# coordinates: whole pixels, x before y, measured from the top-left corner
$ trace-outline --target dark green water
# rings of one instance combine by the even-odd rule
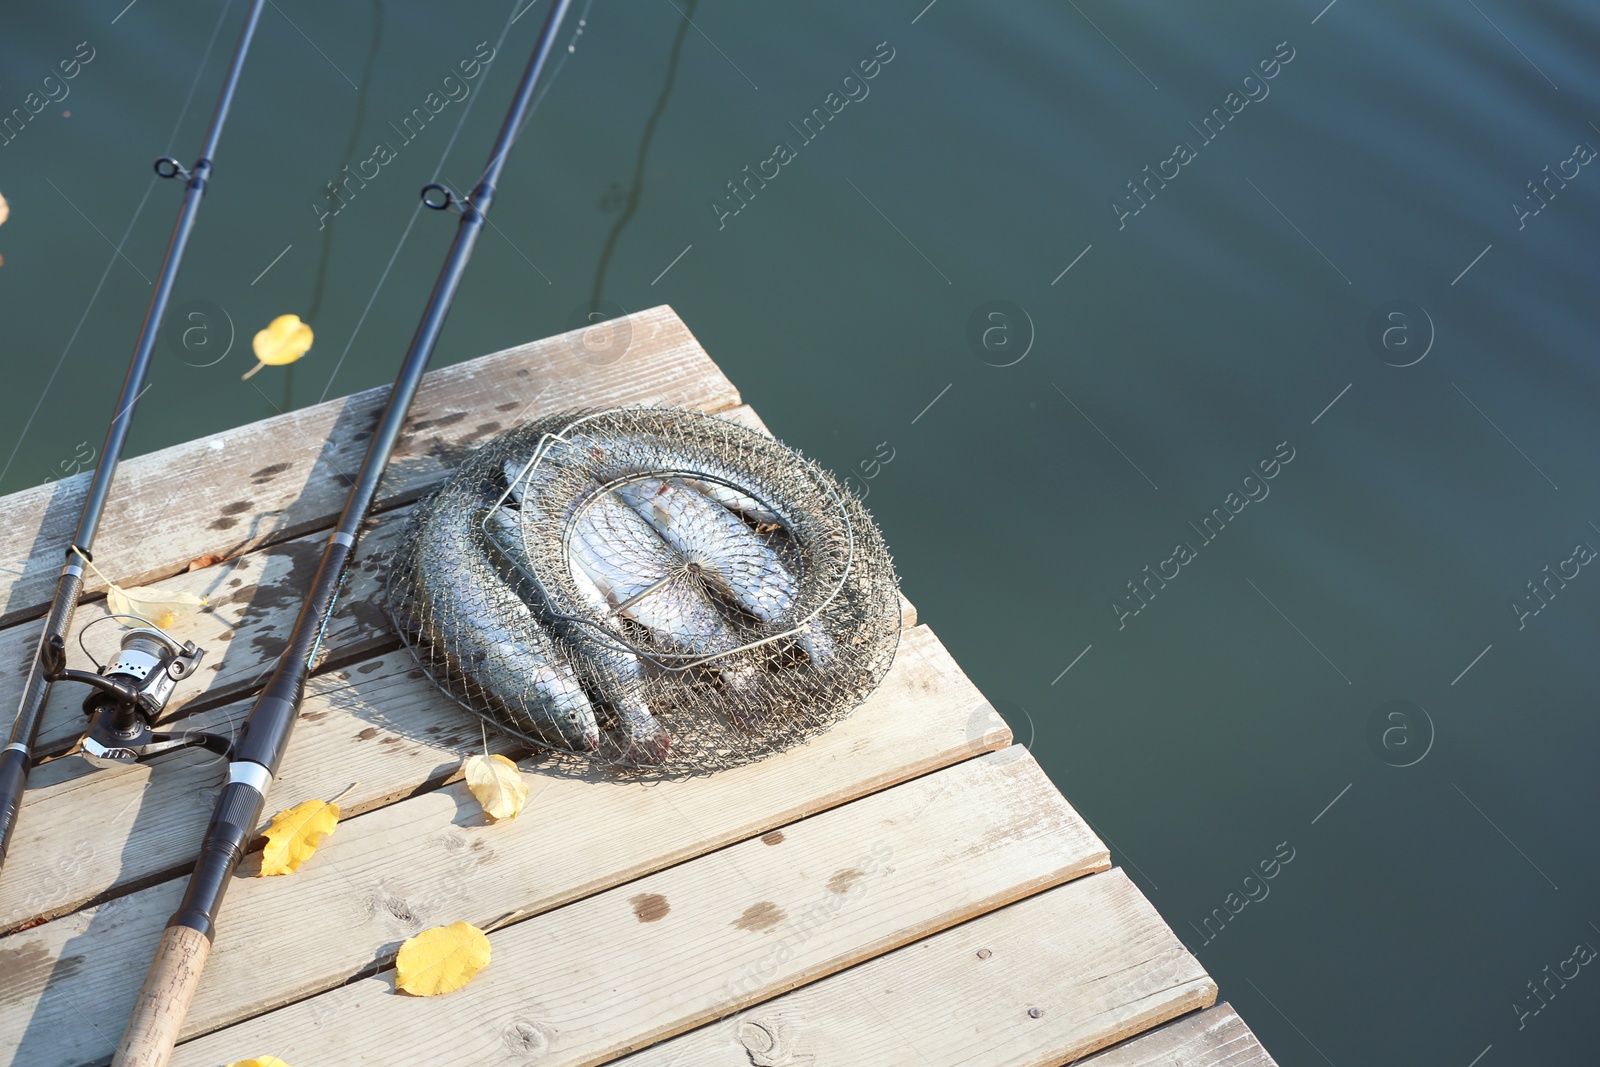
[[[1219,5],[902,3],[790,5],[596,0],[521,142],[436,361],[443,365],[568,328],[596,299],[630,310],[670,301],[779,435],[857,479],[895,549],[907,594],[1284,1065],[1594,1063],[1600,979],[1581,959],[1600,942],[1596,704],[1600,526],[1596,273],[1600,212],[1599,8],[1583,3],[1300,1]],[[415,213],[417,187],[434,177],[471,185],[544,8],[511,25],[498,59],[467,82],[444,79],[506,26],[510,5],[279,1],[266,11],[176,300],[203,330],[163,348],[132,437],[135,454],[390,380],[454,227],[446,216]],[[0,491],[38,484],[100,442],[181,191],[149,177],[155,155],[193,158],[244,5],[10,5],[0,43],[0,110],[66,91],[1,145],[0,310]],[[300,364],[242,381],[251,333],[286,311],[312,322],[318,343]],[[380,140],[395,154],[332,215],[323,184],[367,164]],[[409,143],[393,128],[430,94],[460,92]],[[69,82],[42,81],[85,40],[93,58]]]

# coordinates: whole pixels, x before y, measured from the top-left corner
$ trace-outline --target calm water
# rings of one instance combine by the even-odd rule
[[[568,328],[597,299],[630,310],[670,301],[778,434],[866,486],[914,602],[1283,1064],[1482,1064],[1594,1062],[1600,979],[1581,959],[1600,944],[1596,671],[1600,494],[1595,240],[1600,233],[1599,7],[1563,2],[1239,2],[1215,11],[1148,3],[750,4],[597,0],[522,141],[436,361],[447,364]],[[454,227],[441,215],[414,219],[417,187],[431,178],[472,183],[544,7],[511,24],[497,60],[468,80],[444,81],[500,39],[511,5],[280,1],[266,11],[176,300],[207,328],[164,345],[132,439],[137,453],[390,380]],[[38,484],[100,442],[181,192],[148,176],[155,155],[192,159],[243,7],[110,3],[12,6],[0,44],[0,109],[66,91],[0,147],[1,232],[0,491]],[[284,311],[312,322],[318,343],[302,363],[241,382],[250,334]],[[371,160],[380,140],[394,151],[366,186],[334,202],[324,186]],[[459,95],[408,143],[394,128],[432,92]],[[74,79],[42,81],[78,53]]]

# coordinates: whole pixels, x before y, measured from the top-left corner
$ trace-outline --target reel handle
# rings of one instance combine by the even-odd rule
[[[119,700],[131,704],[139,698],[137,692],[101,674],[65,668],[65,640],[59,635],[52,635],[40,649],[39,655],[43,677],[50,682],[69,681],[80,682],[109,693]]]

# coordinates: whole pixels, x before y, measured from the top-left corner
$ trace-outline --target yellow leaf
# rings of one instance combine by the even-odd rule
[[[9,216],[9,206],[3,195],[0,195],[0,224],[3,224]]]
[[[485,933],[467,922],[457,922],[448,926],[431,928],[408,939],[400,948],[396,962],[396,988],[417,996],[436,996],[459,988],[490,962],[491,946]]]
[[[118,587],[112,587],[123,605],[122,612],[135,615],[150,622],[163,629],[170,627],[179,615],[192,613],[205,605],[206,601],[195,594],[187,592],[175,592],[152,588],[129,590]],[[108,590],[108,604],[111,600],[112,590]]]
[[[278,316],[264,329],[255,335],[253,341],[253,352],[260,363],[241,377],[249,378],[266,365],[277,366],[290,364],[301,358],[313,344],[313,330],[296,315],[290,314]]]
[[[170,627],[178,616],[190,614],[207,605],[206,599],[193,593],[168,591],[151,587],[129,590],[107,579],[91,562],[90,569],[107,584],[107,608],[113,615],[132,615],[163,629]],[[131,625],[124,619],[124,627]]]
[[[262,876],[282,875],[293,872],[315,853],[324,836],[333,832],[338,822],[339,810],[337,804],[312,798],[276,815],[266,832],[267,842],[264,850],[260,872]]]
[[[475,755],[466,759],[464,771],[468,787],[487,814],[496,819],[512,818],[519,813],[528,798],[528,788],[515,763],[503,755]]]
[[[268,1055],[231,1063],[226,1067],[290,1067],[285,1062],[275,1056]]]

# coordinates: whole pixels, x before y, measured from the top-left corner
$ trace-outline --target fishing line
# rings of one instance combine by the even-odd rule
[[[310,307],[305,316],[307,323],[315,322],[324,296],[326,276],[337,217],[336,212],[328,224],[328,231],[323,240]],[[383,6],[382,0],[373,0],[373,27],[361,83],[364,87],[370,85],[382,36]],[[367,91],[358,92],[357,106],[349,137],[339,159],[343,166],[347,167],[356,150],[356,145],[365,121],[368,98]],[[292,375],[293,364],[288,369]]]
[[[108,276],[141,214],[158,179],[152,178],[94,291],[92,296],[67,342],[4,467],[0,469],[0,483],[4,480],[26,436],[78,335],[97,300]],[[164,154],[169,155],[194,93],[207,64],[213,47],[234,0],[227,0],[209,39],[167,142]]]
[[[331,257],[332,242],[339,212],[332,212],[332,221],[327,222],[319,257],[311,305],[305,316],[307,323],[313,323],[317,320],[325,290],[326,274]],[[373,0],[374,15],[371,39],[363,70],[362,86],[370,85],[377,52],[381,42],[383,9],[381,0]],[[339,158],[346,170],[365,121],[368,94],[362,87],[358,91],[356,111],[348,140]],[[291,408],[295,365],[290,363],[284,375],[284,409]]]
[[[533,102],[526,117],[521,121],[513,135],[507,151],[519,138],[559,76],[568,58],[575,53],[577,42],[585,31],[589,12],[593,5],[594,0],[587,0],[579,18],[578,25],[549,80]]]
[[[170,155],[179,130],[187,114],[188,108],[191,102],[225,20],[234,0],[226,0],[219,18],[214,27],[194,76],[171,132],[163,154]]]
[[[490,219],[485,217],[486,224],[504,239],[511,248],[550,285],[554,285],[551,279],[511,240],[509,236]],[[462,187],[446,179],[444,183],[446,190],[458,203],[464,202],[465,198],[458,194],[456,190]]]
[[[422,209],[420,201],[414,208],[410,218],[359,318],[318,400],[319,403],[325,400],[337,375],[364,323],[378,295],[385,283]],[[457,123],[429,182],[436,182],[441,171],[478,96],[482,95],[482,85],[487,82],[488,72],[484,72],[484,83],[480,83],[480,92],[467,99]],[[512,4],[512,13],[502,30],[495,46],[495,54],[497,58],[516,15],[516,5]]]
[[[647,155],[657,125],[665,110],[674,85],[682,48],[698,0],[686,0],[687,6],[670,54],[666,77],[654,108],[645,125],[636,162],[634,178],[623,210],[608,236],[598,263],[590,304],[591,315],[600,311],[600,303],[606,270],[622,231],[631,220],[642,196],[642,188]]]
[[[31,427],[88,316],[96,302],[104,285],[145,205],[151,192],[159,179],[152,178],[136,210],[100,278],[88,304],[79,319],[24,427],[4,468],[0,468],[0,480],[4,479]]]

